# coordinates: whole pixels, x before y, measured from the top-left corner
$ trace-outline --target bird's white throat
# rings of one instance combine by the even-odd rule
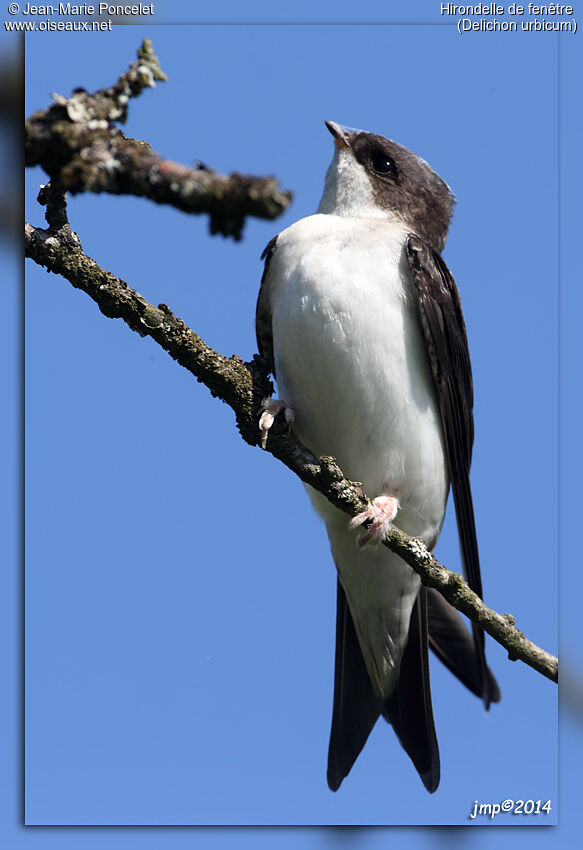
[[[350,148],[335,146],[334,155],[326,174],[323,194],[318,207],[317,213],[332,214],[344,217],[366,217],[381,218],[401,221],[394,213],[390,213],[380,207],[375,199],[371,182],[365,170],[355,158]]]

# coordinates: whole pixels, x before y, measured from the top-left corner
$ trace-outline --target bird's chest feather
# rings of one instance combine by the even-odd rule
[[[399,489],[401,499],[418,501],[414,494],[423,472],[419,465],[443,466],[443,451],[430,370],[417,315],[413,286],[403,254],[407,230],[396,224],[344,220],[329,222],[330,216],[314,216],[299,222],[283,234],[273,273],[277,282],[272,295],[274,350],[280,396],[294,408],[297,436],[317,454],[334,454],[347,476],[362,481],[373,495],[386,488]]]

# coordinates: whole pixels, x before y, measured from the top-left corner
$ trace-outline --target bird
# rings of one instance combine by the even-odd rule
[[[352,520],[307,484],[312,505],[324,521],[337,573],[336,640],[333,707],[327,771],[328,786],[335,792],[349,773],[380,716],[389,722],[430,794],[440,782],[440,761],[430,690],[428,648],[488,707],[501,699],[498,685],[485,660],[484,632],[473,624],[471,633],[456,610],[435,590],[423,586],[416,572],[381,543],[392,523],[407,534],[420,538],[433,551],[442,528],[450,486],[453,494],[464,571],[470,587],[482,598],[480,564],[469,474],[474,436],[472,375],[466,331],[457,286],[442,257],[455,201],[451,189],[420,156],[387,137],[325,121],[335,146],[317,212],[292,224],[269,242],[263,253],[264,269],[255,313],[258,348],[277,383],[278,397],[264,400],[258,423],[264,447],[275,418],[282,415],[299,440],[317,456],[333,456],[348,479],[361,482],[372,503]]]

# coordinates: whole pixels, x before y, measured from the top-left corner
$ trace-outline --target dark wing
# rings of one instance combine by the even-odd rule
[[[450,605],[438,591],[427,587],[427,610],[429,641],[429,646],[446,667],[476,696],[482,697],[483,687],[479,674],[480,666],[473,637],[466,627],[463,618],[454,607]],[[491,701],[497,703],[500,699],[500,693],[496,680],[487,666],[488,687]]]
[[[270,263],[276,249],[277,235],[267,244],[260,258],[265,261],[256,309],[256,333],[259,353],[268,363],[270,372],[275,376],[273,345],[271,292]]]
[[[458,291],[452,276],[442,259],[431,247],[416,235],[409,235],[406,248],[409,264],[417,291],[421,321],[439,404],[465,573],[470,587],[482,598],[482,586],[474,514],[469,477],[474,433],[473,422],[473,389],[470,360],[464,321]],[[484,653],[484,632],[472,623],[480,686],[480,693],[486,707],[496,698],[497,690],[492,688]]]
[[[388,700],[383,700],[375,694],[363,659],[352,618],[341,583],[338,580],[336,649],[333,716],[328,757],[327,779],[330,788],[336,791],[356,760],[380,714],[393,726],[401,744],[413,762],[427,790],[433,792],[438,787],[440,771],[439,755],[432,710],[429,678],[426,589],[422,587],[412,613],[408,642],[402,659],[400,676],[394,692]]]

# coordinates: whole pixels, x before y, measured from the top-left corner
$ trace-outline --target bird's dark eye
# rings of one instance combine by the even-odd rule
[[[393,160],[384,153],[377,153],[372,155],[371,160],[371,166],[373,171],[380,176],[392,177],[396,177],[396,169]]]

